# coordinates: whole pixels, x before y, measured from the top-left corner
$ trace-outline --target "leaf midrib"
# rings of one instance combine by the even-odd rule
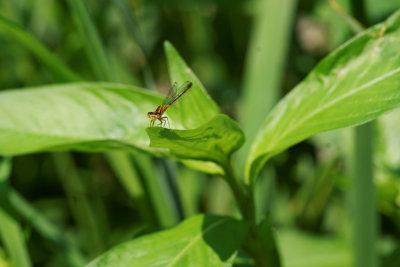
[[[173,266],[182,258],[186,251],[187,251],[193,246],[194,246],[197,241],[203,236],[204,236],[210,231],[221,224],[222,224],[228,221],[227,217],[226,219],[223,219],[213,224],[212,224],[196,235],[194,237],[191,242],[188,243],[172,260],[167,266],[169,267]]]
[[[305,122],[319,113],[344,99],[361,91],[370,86],[380,82],[386,79],[399,72],[400,72],[400,67],[399,67],[385,74],[364,84],[353,90],[339,97],[332,100],[332,101],[321,107],[316,108],[315,110],[296,122],[292,128],[286,128],[286,130],[276,139],[274,143],[280,143],[280,141],[286,137],[288,133],[292,132],[295,130]],[[273,151],[270,148],[269,151]]]

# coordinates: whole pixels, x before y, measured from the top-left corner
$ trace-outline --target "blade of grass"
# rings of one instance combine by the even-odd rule
[[[329,0],[329,2],[331,6],[343,19],[347,24],[352,31],[352,32],[356,34],[366,30],[365,26],[363,26],[360,22],[350,15],[334,0]]]
[[[70,82],[77,81],[81,80],[78,74],[70,69],[56,57],[44,46],[37,39],[15,23],[7,19],[0,15],[0,31],[1,31],[11,36],[19,43],[26,48],[35,55],[46,66],[48,71],[54,76],[57,81],[62,82]]]
[[[28,267],[32,265],[30,261],[29,255],[26,247],[22,230],[17,220],[9,213],[10,209],[10,204],[7,199],[8,183],[7,185],[8,180],[11,170],[11,158],[5,158],[0,161],[0,236],[10,256],[12,262],[14,266]]]
[[[138,208],[143,220],[145,220],[149,228],[156,228],[157,224],[156,218],[154,218],[154,213],[148,199],[146,194],[140,182],[140,174],[138,173],[138,169],[133,167],[132,163],[129,157],[126,157],[124,153],[114,152],[115,151],[105,154],[109,162],[119,178],[120,181],[127,190],[131,196]]]
[[[373,138],[372,127],[372,123],[367,123],[354,129],[354,144],[353,167],[353,184],[351,194],[353,198],[352,212],[353,224],[353,240],[354,250],[353,254],[355,267],[374,267],[378,266],[377,248],[378,222],[375,195],[375,188],[373,180],[373,153],[372,142]]]
[[[120,11],[121,12],[125,22],[125,24],[131,35],[133,40],[135,41],[143,52],[145,60],[143,67],[143,75],[145,83],[148,88],[153,88],[155,84],[152,72],[147,62],[147,60],[150,54],[150,47],[146,43],[145,39],[141,31],[139,26],[133,16],[126,1],[124,0],[117,0],[115,2]]]
[[[106,81],[117,81],[116,76],[112,68],[94,24],[90,16],[88,8],[85,0],[68,0],[69,5],[75,18],[80,34],[84,41],[87,54],[89,58],[92,68],[96,75],[99,80]]]
[[[51,154],[56,168],[61,182],[68,197],[68,201],[74,216],[80,228],[82,240],[91,256],[96,256],[108,248],[108,227],[106,220],[105,212],[102,208],[100,200],[92,196],[96,196],[96,191],[92,182],[91,178],[85,179],[79,172],[70,153],[62,152]]]
[[[151,202],[160,227],[165,228],[170,227],[176,224],[179,220],[177,209],[173,201],[173,198],[164,178],[155,169],[148,156],[142,154],[136,153],[132,159],[136,167],[142,175],[144,177],[143,181],[143,185],[145,188],[151,199]]]
[[[245,80],[243,88],[243,101],[240,116],[240,121],[243,126],[246,138],[246,142],[243,147],[239,152],[238,159],[240,171],[242,172],[247,154],[259,128],[268,113],[280,97],[280,91],[288,47],[290,33],[292,28],[292,23],[297,2],[296,0],[271,1],[267,0],[255,2],[260,5],[258,6],[251,38],[247,55],[245,71]]]

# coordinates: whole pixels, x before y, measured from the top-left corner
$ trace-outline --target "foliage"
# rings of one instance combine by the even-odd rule
[[[52,82],[38,86],[29,85],[0,91],[0,155],[4,157],[0,163],[0,229],[2,244],[14,265],[32,266],[22,234],[20,220],[28,223],[35,232],[53,244],[57,253],[49,266],[61,264],[76,266],[89,262],[88,266],[186,266],[192,264],[200,266],[231,266],[237,264],[264,266],[319,266],[323,264],[349,264],[348,242],[337,238],[318,239],[289,230],[276,234],[272,224],[279,211],[291,221],[312,228],[321,220],[323,211],[342,177],[337,169],[339,153],[331,152],[315,167],[302,154],[298,168],[299,176],[313,177],[312,181],[306,181],[290,207],[285,199],[266,212],[260,212],[258,190],[267,171],[262,171],[267,161],[287,150],[309,137],[330,130],[362,124],[400,106],[400,63],[399,58],[400,10],[384,21],[367,29],[330,53],[290,92],[280,100],[268,114],[264,114],[275,99],[269,100],[268,107],[259,107],[266,95],[277,96],[277,92],[266,92],[257,100],[257,95],[265,80],[258,65],[266,66],[265,58],[276,58],[280,69],[270,75],[274,80],[268,87],[278,86],[284,60],[283,55],[288,45],[281,46],[289,32],[295,1],[276,2],[272,9],[288,11],[283,17],[285,32],[280,34],[279,53],[266,51],[257,59],[258,38],[275,36],[263,31],[268,19],[259,17],[258,30],[250,55],[246,90],[250,90],[244,119],[251,119],[252,112],[257,111],[256,118],[243,130],[239,124],[222,112],[198,77],[170,42],[163,42],[170,80],[179,83],[191,80],[193,87],[166,111],[171,128],[151,127],[145,115],[162,103],[162,96],[148,90],[154,82],[148,61],[152,60],[150,42],[141,36],[124,0],[118,0],[118,8],[122,9],[126,25],[136,39],[134,51],[143,59],[143,74],[146,86],[127,85],[123,76],[130,71],[115,54],[118,49],[109,51],[103,43],[86,1],[68,0],[68,6],[74,16],[88,60],[82,60],[85,71],[74,71],[30,33],[8,18],[0,17],[0,30],[12,37],[42,63],[51,75]],[[79,231],[70,230],[64,217],[64,224],[50,220],[47,214],[15,192],[13,181],[17,168],[11,171],[13,162],[31,154],[49,152],[52,164],[49,170],[59,176]],[[153,160],[149,156],[177,160],[196,170],[222,176],[229,186],[238,210],[228,216],[209,215],[203,212],[179,222],[184,216],[173,176],[177,174],[169,161]],[[106,179],[96,178],[105,184],[94,184],[96,175],[82,169],[81,164],[90,164],[89,154],[54,153],[58,151],[75,151],[106,154],[104,159],[96,159],[96,154],[90,154],[93,161],[100,161],[94,173],[103,173],[107,162],[115,173],[129,197],[117,191],[117,199],[129,207],[125,199],[133,200],[139,218],[119,232],[110,230],[100,191],[109,190]],[[396,217],[396,211],[384,204],[396,200],[396,193],[387,189],[397,184],[396,164],[385,158],[383,151],[380,174],[386,179],[381,188],[384,214],[390,217]],[[245,144],[245,132],[251,135],[245,152],[245,170],[231,156]],[[384,144],[396,144],[393,132],[381,126]],[[272,173],[263,193],[271,198],[275,182]],[[113,220],[122,221],[132,212],[123,210]],[[200,177],[188,177],[195,182],[186,191],[201,186]],[[313,257],[303,257],[302,247],[312,250]],[[207,52],[209,63],[218,59]],[[279,168],[279,156],[272,160]],[[63,208],[67,203],[49,205]],[[255,130],[259,120],[264,120],[259,129]],[[228,198],[223,191],[214,194]],[[33,257],[33,262],[40,265],[40,261]],[[394,255],[387,258],[396,263]],[[252,84],[256,85],[256,89],[247,89]],[[94,78],[100,81],[90,81],[86,77]],[[314,144],[316,148],[323,150],[321,145]],[[251,99],[256,100],[253,110]]]

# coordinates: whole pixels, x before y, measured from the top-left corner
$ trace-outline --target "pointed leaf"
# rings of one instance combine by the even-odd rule
[[[176,104],[185,112],[180,113],[180,118],[179,120],[186,129],[191,129],[196,128],[212,119],[216,115],[219,113],[219,109],[215,102],[211,98],[200,81],[190,68],[187,65],[170,42],[165,42],[164,46],[168,64],[168,68],[170,76],[171,82],[176,82],[179,84],[189,81],[194,82],[193,86],[184,98],[184,100]]]
[[[101,266],[189,266],[194,264],[197,266],[231,266],[238,250],[245,238],[248,230],[248,223],[225,217],[206,215],[198,215],[188,219],[179,225],[171,229],[138,238],[126,243],[121,244],[113,248],[89,264],[88,267]]]
[[[246,182],[253,182],[262,166],[268,158],[317,133],[343,127],[360,124],[375,118],[384,112],[400,106],[400,50],[400,12],[397,12],[384,23],[375,26],[357,36],[326,57],[309,75],[306,79],[302,82],[278,104],[268,116],[261,128],[253,144],[246,163]]]

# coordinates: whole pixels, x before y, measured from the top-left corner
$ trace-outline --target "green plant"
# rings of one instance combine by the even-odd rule
[[[266,117],[247,155],[245,172],[238,176],[232,167],[231,154],[241,147],[245,138],[240,126],[227,116],[221,115],[215,102],[210,98],[202,84],[171,44],[166,42],[164,46],[171,80],[181,83],[187,81],[193,82],[193,88],[175,105],[168,109],[167,114],[171,122],[171,129],[156,127],[148,127],[149,122],[145,115],[148,111],[152,111],[162,100],[161,96],[137,87],[114,83],[92,82],[51,85],[21,90],[8,90],[0,92],[0,155],[12,156],[45,151],[73,150],[89,152],[105,152],[113,150],[136,153],[141,151],[157,157],[173,158],[197,170],[221,175],[231,188],[240,211],[240,219],[208,215],[197,215],[171,229],[143,236],[113,248],[89,264],[89,266],[118,266],[132,264],[136,266],[162,265],[171,266],[184,266],[193,261],[200,265],[231,266],[240,251],[244,251],[259,266],[280,266],[279,257],[268,217],[258,219],[254,199],[255,183],[262,167],[268,159],[295,144],[315,134],[325,131],[365,123],[400,105],[400,72],[399,53],[400,13],[398,12],[383,23],[367,29],[329,55],[290,93],[280,101]],[[60,66],[53,71],[66,80],[77,80],[78,76],[51,58],[43,63]],[[114,75],[106,71],[106,59],[102,58],[95,72],[105,80],[115,81]],[[96,64],[96,58],[105,53],[97,45],[90,59]],[[35,43],[36,53],[47,59],[49,54]],[[23,33],[6,21],[2,21],[15,32]],[[91,33],[92,43],[99,43]]]

